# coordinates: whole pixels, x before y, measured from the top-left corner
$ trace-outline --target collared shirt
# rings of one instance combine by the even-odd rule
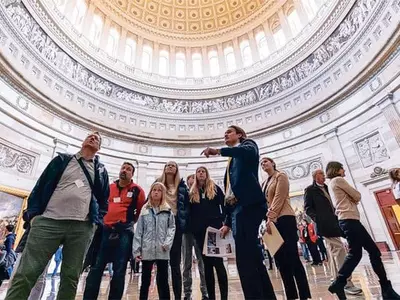
[[[88,217],[92,192],[88,181],[81,167],[77,161],[81,159],[89,174],[94,183],[94,163],[93,159],[89,160],[85,160],[78,152],[69,162],[60,179],[50,199],[43,216],[48,218],[64,220],[74,220],[83,221],[88,220]]]

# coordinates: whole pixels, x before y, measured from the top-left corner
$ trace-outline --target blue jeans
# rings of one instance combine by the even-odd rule
[[[110,285],[109,299],[121,299],[123,295],[125,280],[126,268],[131,254],[132,248],[133,233],[129,230],[119,232],[119,239],[110,239],[110,235],[114,233],[111,228],[104,227],[99,251],[96,260],[95,265],[91,268],[86,281],[86,286],[83,299],[91,300],[98,298],[99,290],[104,270],[109,262],[113,263],[113,276]]]
[[[302,251],[302,254],[305,260],[308,261],[310,260],[310,256],[308,248],[306,243],[300,243]]]

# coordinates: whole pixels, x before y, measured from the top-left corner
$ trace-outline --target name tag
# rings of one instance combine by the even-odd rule
[[[133,192],[128,192],[127,195],[127,197],[132,197],[133,196]]]
[[[84,186],[84,182],[80,179],[77,180],[76,179],[74,183],[76,184],[77,188],[80,188]]]
[[[121,198],[119,197],[114,197],[113,202],[116,203],[120,203],[121,202]]]

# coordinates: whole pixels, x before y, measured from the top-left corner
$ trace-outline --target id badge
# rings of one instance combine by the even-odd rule
[[[114,197],[113,202],[116,203],[120,203],[121,202],[121,198],[119,197]]]
[[[133,192],[128,192],[127,195],[127,197],[131,198],[133,196]]]

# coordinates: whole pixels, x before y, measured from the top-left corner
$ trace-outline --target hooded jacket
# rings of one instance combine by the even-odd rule
[[[176,229],[174,216],[168,204],[164,202],[160,205],[158,213],[152,208],[149,202],[143,206],[138,220],[133,242],[133,257],[141,256],[143,260],[169,260],[170,256],[170,250],[172,246]],[[166,250],[163,249],[164,246]]]

